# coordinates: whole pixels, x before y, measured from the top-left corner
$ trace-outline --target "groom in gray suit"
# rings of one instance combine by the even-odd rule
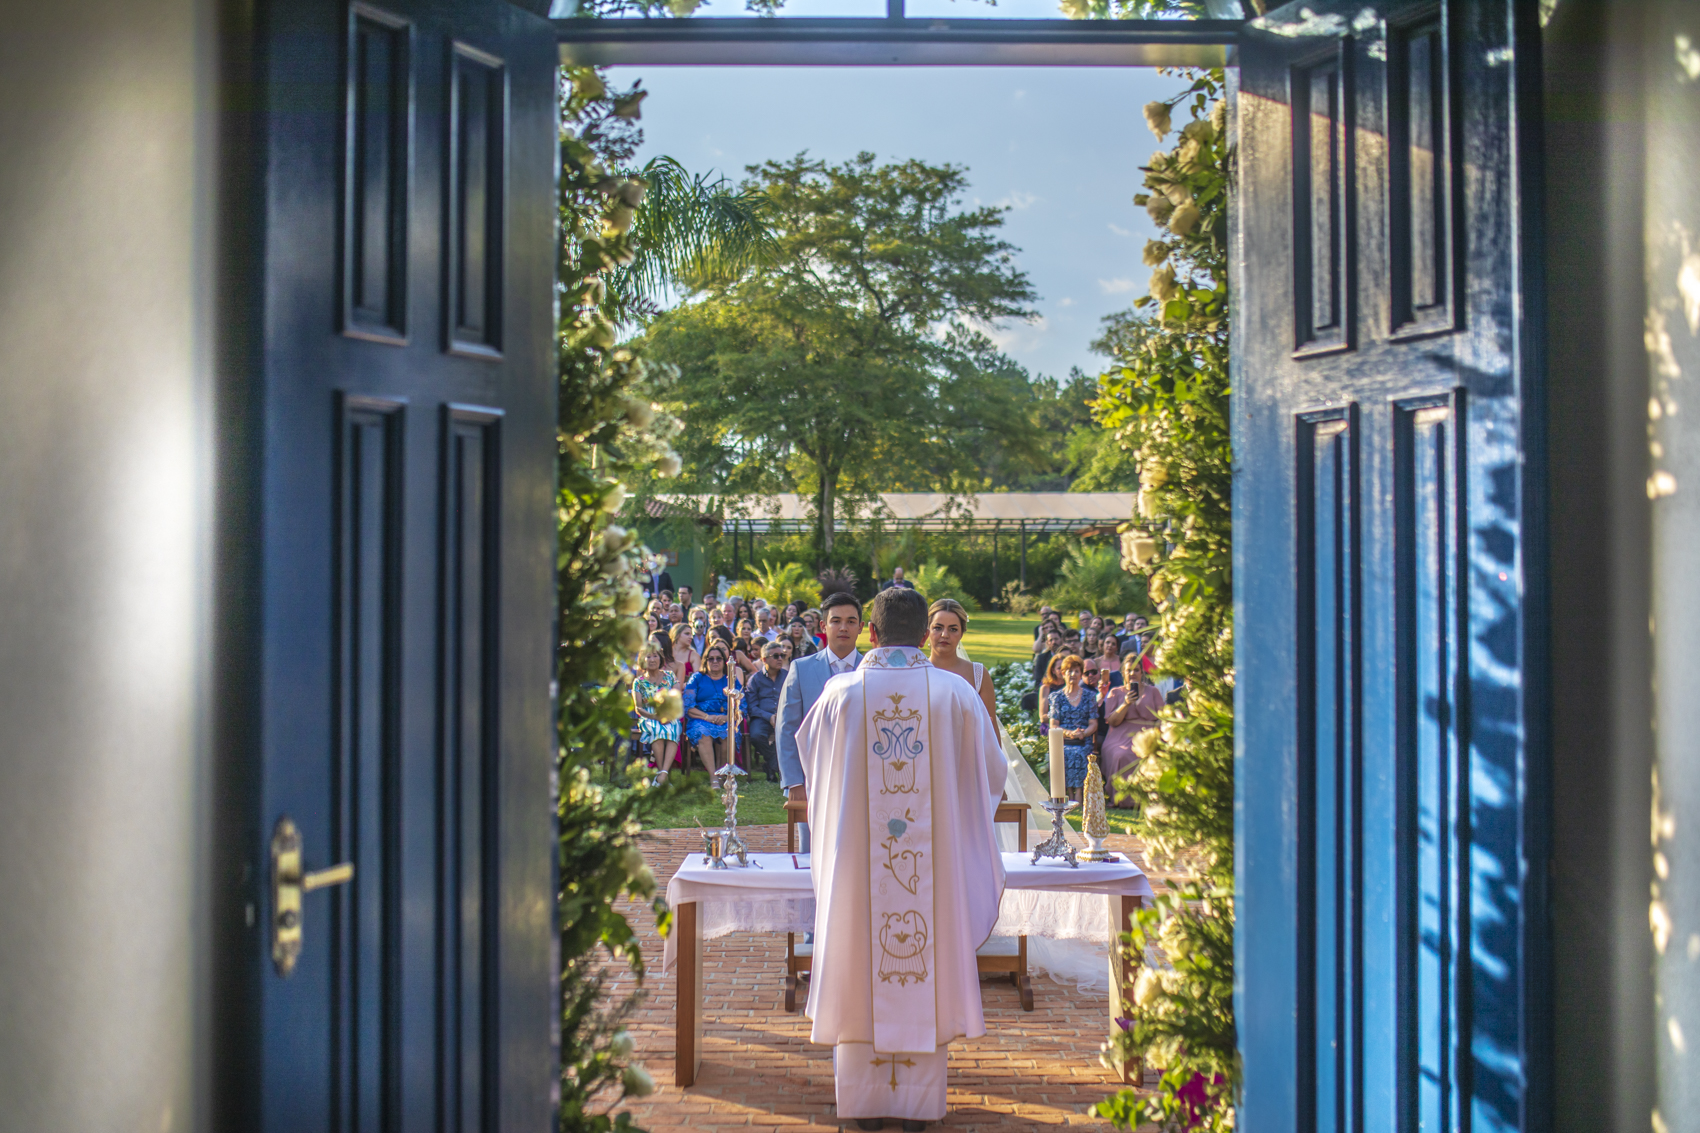
[[[821,610],[826,647],[813,655],[794,660],[781,687],[777,715],[779,721],[778,754],[783,786],[792,801],[806,801],[807,790],[797,745],[797,732],[804,717],[813,706],[831,677],[856,670],[861,658],[855,646],[862,629],[861,606],[851,593],[836,592],[823,599]],[[799,849],[806,854],[810,847],[808,825],[801,823]]]

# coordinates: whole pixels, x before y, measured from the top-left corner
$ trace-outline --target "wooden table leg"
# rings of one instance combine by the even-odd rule
[[[1109,1027],[1112,1038],[1121,1031],[1116,1019],[1128,1017],[1125,1005],[1131,996],[1133,982],[1137,978],[1141,964],[1129,961],[1120,946],[1119,934],[1133,930],[1136,924],[1135,914],[1142,906],[1142,898],[1135,896],[1112,896],[1108,897],[1109,911],[1114,938],[1111,943],[1109,961],[1110,968]],[[1143,1059],[1132,1059],[1123,1064],[1120,1069],[1123,1082],[1137,1086],[1143,1082]]]
[[[681,1088],[692,1086],[700,1070],[702,1055],[702,944],[700,936],[699,903],[682,902],[677,908],[674,930],[679,936],[676,969],[678,974],[675,1051],[676,1055],[675,1084]]]

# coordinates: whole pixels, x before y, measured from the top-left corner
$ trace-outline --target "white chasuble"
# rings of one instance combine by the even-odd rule
[[[902,647],[873,650],[857,671],[832,678],[798,732],[814,837],[811,867],[817,899],[813,967],[807,1010],[813,1021],[811,1041],[835,1045],[840,1118],[864,1116],[935,1120],[943,1116],[946,1043],[985,1034],[975,954],[995,923],[1004,880],[992,819],[1007,771],[995,731],[976,693],[958,676],[932,667],[918,650]]]

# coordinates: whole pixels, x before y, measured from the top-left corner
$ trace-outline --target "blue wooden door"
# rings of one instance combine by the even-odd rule
[[[1238,1007],[1246,1075],[1240,1127],[1253,1133],[1439,1133],[1544,1128],[1544,1047],[1543,492],[1538,265],[1539,48],[1535,4],[1501,0],[1329,4],[1306,0],[1254,22],[1241,46],[1234,391],[1238,739]]]
[[[225,832],[241,903],[230,910],[236,964],[221,995],[221,1127],[294,1133],[487,1133],[548,1128],[557,1069],[554,1047],[552,760],[555,178],[557,169],[556,48],[548,22],[504,0],[275,0],[255,6],[253,70],[231,86],[230,113],[247,115],[251,130],[231,191],[251,203],[231,282],[250,296],[252,320],[232,345],[230,408],[251,442],[230,458],[229,554],[237,568],[226,619],[227,735],[243,767],[229,789],[247,802],[243,829]],[[307,871],[352,864],[352,876],[288,902],[278,892],[274,842],[288,820]],[[280,947],[280,918],[293,918],[296,954]]]

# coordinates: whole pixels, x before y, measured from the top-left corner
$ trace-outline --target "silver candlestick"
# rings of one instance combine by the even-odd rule
[[[1031,863],[1037,864],[1042,857],[1059,857],[1065,859],[1070,868],[1078,868],[1077,851],[1066,835],[1067,829],[1065,815],[1080,805],[1075,802],[1062,799],[1052,799],[1040,804],[1051,816],[1053,825],[1051,837],[1032,849]]]
[[[735,856],[741,866],[748,864],[748,849],[737,830],[738,778],[745,776],[746,772],[729,762],[714,772],[711,778],[718,781],[725,817],[724,842],[721,857]]]

